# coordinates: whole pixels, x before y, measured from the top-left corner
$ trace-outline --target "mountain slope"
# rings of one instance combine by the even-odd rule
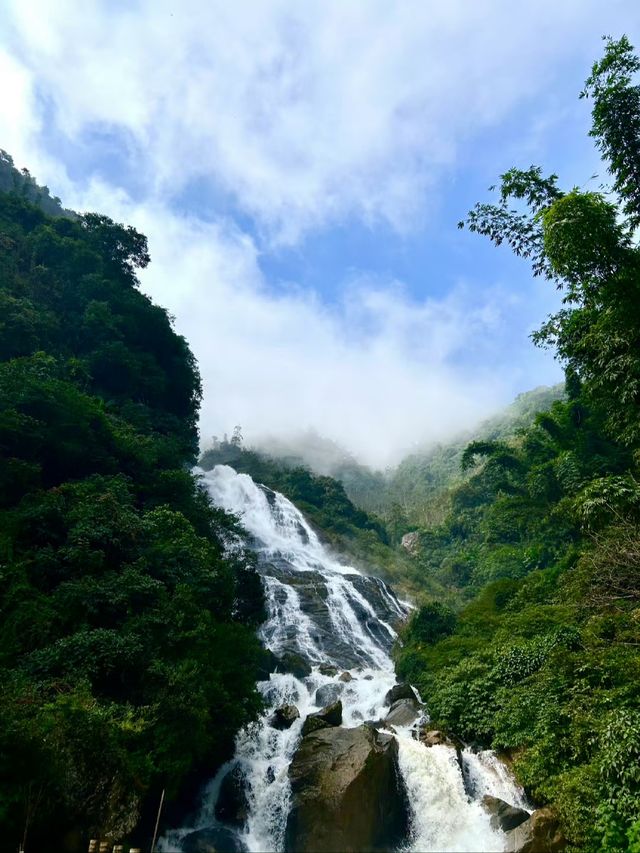
[[[200,382],[197,366],[185,340],[174,332],[168,314],[138,291],[136,269],[149,262],[144,236],[97,214],[70,217],[29,179],[14,192],[0,194],[0,815],[2,849],[16,849],[27,831],[27,849],[63,850],[63,836],[73,830],[80,838],[128,836],[164,787],[170,801],[197,767],[211,768],[229,756],[237,729],[254,716],[259,704],[255,686],[259,648],[254,633],[261,602],[260,586],[242,551],[230,556],[225,545],[237,533],[234,519],[212,507],[188,469],[196,451]],[[43,211],[55,204],[55,219]],[[26,200],[36,194],[39,207]]]

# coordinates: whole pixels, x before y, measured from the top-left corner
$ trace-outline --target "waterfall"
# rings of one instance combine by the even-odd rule
[[[225,466],[217,466],[212,471],[199,472],[215,504],[239,516],[252,541],[264,586],[268,617],[261,629],[261,642],[277,656],[298,655],[312,670],[301,678],[287,672],[276,672],[258,685],[267,707],[258,721],[238,733],[234,759],[223,767],[205,790],[201,810],[192,826],[170,831],[160,842],[160,851],[182,851],[185,838],[195,830],[216,825],[215,806],[223,777],[233,768],[241,779],[249,810],[242,828],[224,829],[231,849],[254,851],[282,851],[290,800],[288,769],[297,747],[306,715],[320,709],[327,695],[342,699],[344,726],[351,727],[385,716],[385,694],[397,682],[390,653],[399,623],[409,610],[380,579],[367,576],[332,555],[295,506],[282,495]],[[445,745],[427,747],[414,737],[411,727],[396,727],[400,770],[405,784],[411,813],[411,830],[403,851],[491,851],[504,849],[504,835],[490,827],[489,817],[479,802],[484,794],[492,794],[516,806],[524,806],[523,794],[491,752],[475,753],[465,749],[462,756],[463,775],[455,750]],[[274,709],[289,704],[297,706],[301,717],[282,731],[270,725]]]

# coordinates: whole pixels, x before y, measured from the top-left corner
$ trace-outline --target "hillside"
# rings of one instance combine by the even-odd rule
[[[268,456],[279,460],[288,467],[306,466],[317,474],[334,478],[341,482],[347,495],[355,505],[384,519],[394,527],[410,528],[427,520],[437,509],[441,497],[448,489],[468,476],[461,468],[462,455],[467,444],[476,439],[501,439],[512,436],[519,430],[531,424],[537,412],[547,409],[554,401],[562,398],[564,385],[550,387],[542,386],[519,395],[511,405],[471,430],[455,436],[445,444],[427,445],[405,457],[398,465],[383,472],[374,470],[358,462],[354,456],[336,442],[321,436],[313,430],[286,439],[275,437],[260,440],[257,449]]]
[[[29,850],[63,850],[62,835],[128,837],[133,841],[164,787],[170,802],[199,768],[210,770],[229,756],[238,727],[252,719],[260,705],[255,689],[258,654],[254,623],[261,613],[261,588],[245,552],[227,553],[226,542],[238,532],[233,518],[213,508],[188,470],[196,453],[200,376],[186,341],[174,332],[168,314],[139,291],[136,270],[149,263],[145,236],[96,213],[70,217],[27,177],[14,193],[0,193],[0,818],[2,849],[16,850],[26,836]],[[55,219],[44,211],[56,205]]]
[[[606,194],[559,189],[557,176],[544,177],[539,167],[502,174],[496,202],[476,205],[462,225],[532,261],[534,271],[563,291],[563,306],[533,337],[556,351],[566,368],[566,394],[515,436],[475,440],[461,454],[468,479],[454,486],[440,520],[420,530],[415,569],[474,598],[456,614],[436,599],[422,607],[411,620],[398,653],[398,670],[428,697],[432,721],[467,740],[505,753],[535,804],[549,806],[558,816],[570,850],[640,851],[640,457],[640,323],[639,172],[640,158],[640,61],[626,38],[606,41],[604,58],[594,65],[584,93],[592,98],[593,136],[607,164],[613,185]]]

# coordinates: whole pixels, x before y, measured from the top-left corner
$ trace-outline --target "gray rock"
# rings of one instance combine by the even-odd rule
[[[342,704],[340,700],[321,709],[320,711],[308,715],[302,727],[302,734],[303,738],[312,732],[322,728],[340,726],[342,722]]]
[[[346,671],[343,671],[339,677],[339,681],[342,682],[347,683],[352,681],[353,677],[350,672]]]
[[[291,726],[300,716],[298,708],[294,705],[284,705],[275,710],[270,720],[271,726],[279,730],[284,730],[290,728]]]
[[[311,713],[304,721],[301,733],[302,737],[304,737],[318,730],[331,727],[329,723]]]
[[[284,671],[292,674],[296,677],[301,679],[307,677],[311,674],[312,669],[308,661],[299,654],[295,652],[287,652],[280,657],[279,662],[280,666]]]
[[[387,693],[385,697],[385,705],[392,705],[397,701],[401,699],[410,699],[416,701],[416,695],[410,684],[406,683],[400,683],[391,688]]]
[[[420,535],[418,531],[413,531],[406,534],[404,534],[401,540],[401,546],[410,554],[414,556],[420,551]]]
[[[326,664],[321,664],[319,667],[319,672],[326,676],[333,677],[338,674],[338,669],[334,666]]]
[[[560,829],[559,820],[553,811],[547,807],[534,811],[528,819],[515,828],[505,833],[506,841],[505,852],[510,853],[559,853],[565,849],[567,843]]]
[[[335,851],[354,853],[358,851],[387,851],[396,848],[406,837],[408,830],[408,811],[406,795],[397,764],[398,744],[393,737],[379,733],[372,727],[364,725],[356,728],[325,728],[309,735],[302,740],[289,769],[292,791],[292,803],[286,830],[285,849],[301,853]]]
[[[316,690],[315,697],[315,704],[323,707],[336,702],[344,689],[342,684],[334,683],[330,683],[321,686]]]
[[[244,787],[244,779],[240,767],[236,764],[226,773],[221,783],[215,809],[215,817],[222,822],[238,827],[243,825],[248,815],[248,804]]]
[[[501,799],[486,794],[482,799],[482,804],[485,809],[490,815],[490,824],[493,829],[499,829],[505,832],[516,828],[529,819],[530,815],[526,810],[519,808],[513,806]]]
[[[384,721],[387,725],[402,726],[411,725],[421,714],[419,703],[415,699],[400,699],[393,703]]]

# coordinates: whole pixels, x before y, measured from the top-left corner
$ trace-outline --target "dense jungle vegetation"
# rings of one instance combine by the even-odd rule
[[[595,64],[582,93],[592,103],[592,136],[610,171],[611,184],[597,191],[559,188],[556,175],[545,176],[539,168],[513,169],[502,175],[496,204],[477,204],[463,225],[531,261],[534,271],[562,290],[564,307],[533,336],[538,344],[553,347],[566,369],[566,399],[557,401],[512,439],[473,441],[463,453],[462,464],[472,475],[449,493],[449,510],[442,522],[422,531],[418,563],[424,573],[476,596],[457,614],[437,600],[426,604],[409,623],[398,669],[424,692],[434,721],[465,738],[509,753],[518,776],[534,800],[556,807],[573,850],[640,851],[640,251],[637,240],[640,211],[640,62],[626,38],[607,41],[603,58]]]
[[[0,192],[0,832],[2,849],[16,850],[25,839],[32,850],[62,850],[98,833],[119,839],[133,831],[151,802],[155,808],[162,788],[173,798],[187,776],[199,767],[208,770],[229,756],[235,731],[255,715],[259,701],[254,688],[259,650],[254,631],[261,605],[260,584],[245,553],[225,554],[225,541],[237,536],[235,520],[212,507],[189,470],[197,453],[197,418],[201,391],[198,370],[185,340],[174,332],[168,314],[139,292],[136,271],[150,262],[145,237],[96,213],[69,217],[46,192],[48,216],[39,203],[43,194],[25,173],[8,182],[12,163],[3,153],[4,192]]]

